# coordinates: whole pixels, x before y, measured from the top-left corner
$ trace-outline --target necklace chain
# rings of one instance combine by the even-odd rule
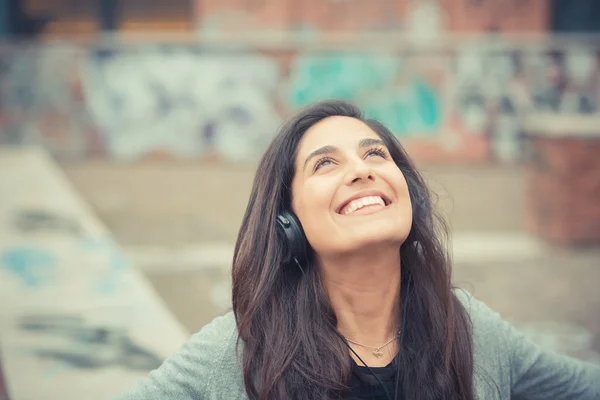
[[[375,357],[379,357],[383,356],[383,354],[380,350],[388,345],[398,338],[400,334],[400,330],[398,333],[387,342],[384,344],[378,347],[366,345],[360,343],[344,337],[347,341],[356,345],[373,350],[373,354]]]

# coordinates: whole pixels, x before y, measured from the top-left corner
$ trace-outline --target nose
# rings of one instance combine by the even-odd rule
[[[350,164],[349,169],[347,173],[345,181],[346,185],[351,185],[360,181],[371,181],[375,180],[375,176],[373,172],[368,164],[361,160],[357,162]]]

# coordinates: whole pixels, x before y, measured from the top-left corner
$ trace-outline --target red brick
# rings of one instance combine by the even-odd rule
[[[272,0],[268,1],[248,0],[197,0],[197,21],[209,19],[220,13],[233,11],[250,16],[249,20],[253,22],[249,28],[289,28],[303,26],[323,32],[338,31],[360,31],[388,27],[402,27],[413,0],[306,0],[301,1],[291,0]],[[448,29],[456,31],[485,31],[496,28],[504,32],[539,32],[547,30],[549,9],[547,0],[494,0],[478,1],[456,0],[438,0],[446,16]],[[230,27],[239,31],[246,27],[235,27]]]
[[[486,31],[492,29],[496,29],[503,32],[540,32],[548,30],[548,15],[549,9],[547,0],[492,0],[480,1],[446,0],[446,8],[451,29],[458,31]]]
[[[529,139],[529,145],[533,147],[535,156],[528,166],[527,178],[528,186],[526,204],[527,209],[526,226],[529,231],[554,243],[567,245],[588,244],[600,244],[600,158],[596,155],[600,154],[600,136],[587,138],[579,137],[537,137]]]

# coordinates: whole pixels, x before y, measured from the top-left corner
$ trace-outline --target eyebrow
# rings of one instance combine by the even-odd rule
[[[309,161],[313,158],[321,155],[337,153],[340,150],[336,147],[331,145],[326,145],[310,153],[307,157],[304,164],[303,169],[305,169]],[[370,138],[366,138],[360,140],[358,147],[361,148],[377,145],[385,146],[385,144],[382,140],[378,139]]]

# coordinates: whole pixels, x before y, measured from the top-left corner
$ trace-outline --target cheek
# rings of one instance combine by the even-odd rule
[[[400,199],[401,200],[406,198],[407,201],[410,201],[409,191],[408,188],[408,184],[404,175],[397,167],[389,169],[383,178],[386,182]]]
[[[405,216],[410,216],[412,219],[412,202],[410,197],[410,193],[408,188],[408,184],[404,176],[400,171],[396,170],[394,173],[389,175],[389,179],[388,181],[391,185],[397,197],[397,202],[401,207]]]
[[[294,211],[301,223],[307,238],[313,247],[320,247],[317,245],[324,240],[324,237],[331,234],[327,222],[330,219],[328,215],[331,211],[331,201],[332,197],[331,188],[317,183],[304,184],[299,194],[294,202]]]
[[[413,221],[413,211],[412,202],[409,191],[407,183],[402,175],[402,186],[400,187],[398,192],[400,199],[402,205],[405,222],[407,226],[405,227],[409,230],[411,229]]]
[[[333,194],[332,195],[331,185],[316,179],[315,181],[305,184],[303,188],[303,203],[305,208],[309,210],[314,214],[321,214],[329,211],[329,208]]]

